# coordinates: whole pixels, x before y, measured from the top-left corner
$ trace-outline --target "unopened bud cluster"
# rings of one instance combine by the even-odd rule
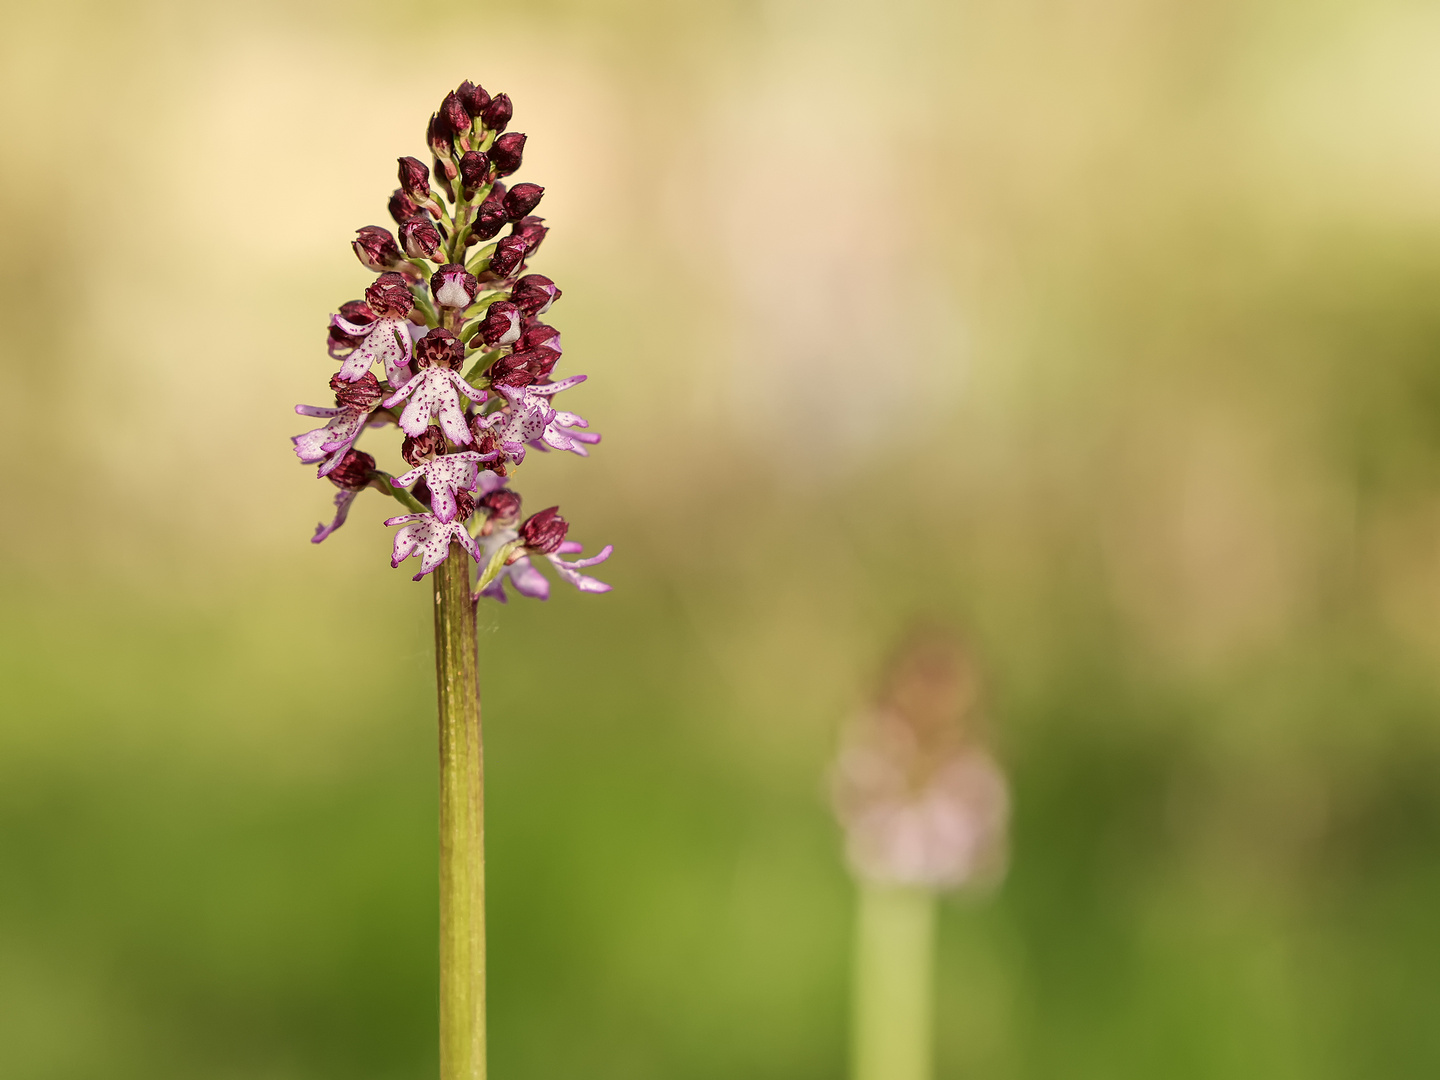
[[[835,807],[846,833],[848,861],[857,877],[882,885],[945,889],[994,881],[1004,870],[1009,799],[1005,778],[981,741],[977,675],[964,648],[942,632],[918,632],[897,654],[873,705],[851,727],[834,773]]]
[[[320,543],[344,523],[357,493],[369,487],[394,497],[412,512],[385,520],[396,527],[392,566],[419,554],[418,580],[439,567],[457,545],[480,565],[476,594],[506,601],[505,580],[523,595],[545,599],[550,585],[529,560],[542,555],[561,577],[585,592],[608,592],[609,586],[580,572],[610,556],[610,546],[584,560],[556,506],[523,518],[520,496],[507,485],[529,450],[566,450],[583,457],[600,438],[578,414],[554,408],[555,395],[586,380],[584,375],[554,378],[562,352],[559,332],[542,320],[562,292],[551,279],[527,269],[549,230],[535,212],[545,192],[538,184],[503,182],[522,166],[526,135],[507,130],[514,113],[510,99],[467,81],[445,97],[426,131],[431,162],[402,156],[388,208],[396,229],[371,224],[358,229],[352,247],[361,265],[376,275],[359,299],[348,301],[330,319],[326,347],[340,369],[330,378],[334,407],[298,405],[295,412],[327,422],[292,439],[297,456],[336,487],[334,520],[318,527],[312,541]],[[405,469],[397,477],[378,469],[374,457],[354,447],[364,429],[389,425],[402,429]]]

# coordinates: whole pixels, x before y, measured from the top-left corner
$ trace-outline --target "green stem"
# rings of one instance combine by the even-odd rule
[[[936,895],[930,890],[860,884],[855,950],[853,1040],[853,1080],[930,1080],[932,1073],[933,954]]]
[[[478,683],[475,609],[471,597],[468,554],[453,541],[448,558],[435,573],[435,620],[440,759],[440,1080],[484,1080],[486,1073],[486,1033],[483,754]]]

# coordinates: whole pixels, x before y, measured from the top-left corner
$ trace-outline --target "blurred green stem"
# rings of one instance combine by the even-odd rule
[[[469,573],[470,557],[453,541],[448,559],[434,573],[436,656],[439,721],[440,783],[440,1080],[483,1080],[486,1074],[486,1032],[483,759],[477,668],[477,639]]]
[[[853,1037],[853,1080],[930,1080],[932,1073],[933,952],[936,899],[933,891],[860,883],[855,949]]]

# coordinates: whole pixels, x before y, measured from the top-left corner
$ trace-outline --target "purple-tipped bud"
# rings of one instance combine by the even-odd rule
[[[436,367],[458,369],[463,361],[463,344],[457,340],[453,334],[443,329],[431,329],[415,343],[414,352],[417,363],[420,368]]]
[[[457,509],[455,520],[462,522],[469,519],[474,514],[475,504],[474,496],[468,491],[459,490],[454,493]]]
[[[462,264],[446,264],[433,274],[430,281],[431,289],[437,303],[444,307],[462,309],[469,306],[478,294],[480,287],[476,277],[467,272]]]
[[[519,537],[524,547],[530,551],[541,554],[549,554],[555,552],[563,542],[568,529],[568,523],[558,515],[558,506],[553,506],[531,516],[520,526]]]
[[[416,215],[400,226],[400,239],[406,253],[412,258],[420,258],[438,261],[437,256],[443,243],[443,238],[434,224],[426,215]]]
[[[366,291],[365,296],[367,305],[378,317],[403,318],[409,315],[414,305],[413,297],[403,277],[397,273],[384,273]]]
[[[379,272],[390,269],[402,261],[402,256],[394,237],[387,229],[377,226],[367,226],[357,230],[357,239],[352,242],[352,246],[361,263],[368,269]]]
[[[517,351],[536,348],[545,348],[553,350],[557,355],[561,353],[560,334],[558,330],[543,323],[537,322],[532,322],[524,328],[516,347]]]
[[[500,240],[489,262],[489,268],[492,273],[501,278],[508,277],[516,271],[527,254],[527,246],[523,238],[511,235]]]
[[[423,201],[431,197],[429,182],[429,172],[424,163],[414,157],[406,156],[398,159],[399,166],[398,175],[402,190],[414,200]]]
[[[496,132],[503,132],[513,115],[513,108],[511,100],[507,94],[502,93],[491,99],[482,109],[481,118],[485,127]]]
[[[460,86],[457,91],[461,101],[470,117],[474,119],[480,119],[485,108],[491,101],[490,95],[482,87],[465,80]]]
[[[531,183],[520,183],[511,188],[505,197],[505,207],[510,220],[515,223],[532,212],[540,202],[544,193],[544,187]]]
[[[543,241],[549,230],[543,223],[543,218],[529,216],[514,224],[511,231],[511,235],[521,237],[525,240],[527,248],[527,255],[533,255]]]
[[[488,182],[490,166],[489,158],[484,152],[471,150],[464,153],[459,162],[459,172],[466,188],[473,190],[481,187]]]
[[[452,92],[447,94],[442,103],[439,114],[450,131],[456,134],[468,132],[471,125],[471,117],[458,93]]]
[[[518,521],[522,502],[521,495],[508,489],[500,488],[487,494],[478,501],[478,506],[489,512],[490,520],[499,525],[510,525]]]
[[[531,317],[545,313],[562,294],[561,290],[547,277],[537,274],[523,276],[516,284],[510,298],[521,310],[525,315]]]
[[[521,167],[526,137],[524,133],[508,133],[498,137],[492,146],[489,155],[493,170],[497,177],[509,176]]]
[[[359,491],[368,484],[375,470],[376,464],[375,460],[370,454],[352,449],[348,450],[337,465],[327,474],[327,478],[339,488],[349,491]]]
[[[339,375],[331,376],[330,387],[335,393],[338,407],[347,408],[372,409],[389,394],[381,387],[377,378],[373,373],[367,372],[353,383],[340,379]]]
[[[520,312],[516,304],[506,301],[497,301],[490,306],[480,326],[479,333],[486,346],[496,348],[516,342],[521,337],[521,325]]]
[[[478,205],[476,218],[472,226],[472,236],[479,240],[489,240],[494,238],[504,226],[508,219],[504,204],[505,185],[497,182],[488,197]]]
[[[445,437],[439,426],[431,425],[415,437],[406,437],[402,444],[402,458],[414,468],[431,460],[445,452]]]
[[[405,192],[403,188],[395,190],[390,199],[388,206],[389,212],[398,226],[419,212],[420,208]]]

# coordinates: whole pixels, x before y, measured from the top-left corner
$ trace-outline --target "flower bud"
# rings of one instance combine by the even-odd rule
[[[397,273],[384,273],[366,291],[365,295],[368,306],[379,317],[403,318],[409,315],[414,305],[413,297],[403,277]]]
[[[420,208],[402,188],[394,191],[388,205],[389,211],[396,224],[400,225],[418,213]]]
[[[534,553],[547,554],[555,552],[563,542],[568,529],[568,523],[558,515],[558,506],[553,506],[529,517],[519,528],[519,537],[525,548]]]
[[[542,199],[544,191],[542,186],[531,183],[521,183],[516,185],[506,194],[504,204],[509,219],[513,222],[517,222],[532,212]]]
[[[443,243],[443,238],[433,222],[426,215],[416,215],[400,226],[400,239],[406,253],[412,258],[420,258],[438,261],[437,257]]]
[[[461,522],[467,520],[473,515],[475,507],[475,500],[471,492],[463,490],[456,490],[455,495],[457,510],[454,520]]]
[[[381,388],[377,378],[372,372],[367,372],[353,383],[342,380],[338,374],[331,377],[330,386],[336,395],[337,406],[344,408],[372,409],[387,396],[387,391]]]
[[[543,218],[528,216],[512,226],[511,235],[524,238],[527,246],[527,255],[533,255],[549,231],[547,227],[543,225]]]
[[[496,362],[491,368],[490,377],[494,385],[526,386],[534,384],[549,375],[560,358],[560,354],[557,350],[543,346],[529,349],[519,349]]]
[[[481,87],[466,80],[460,86],[457,92],[471,119],[480,119],[485,108],[491,101],[490,95]]]
[[[446,264],[433,274],[430,280],[431,289],[437,303],[444,307],[462,309],[469,306],[479,293],[479,283],[475,277],[467,272],[462,264]]]
[[[362,265],[374,271],[382,272],[395,266],[402,261],[402,256],[394,238],[388,230],[378,226],[367,226],[357,230],[357,239],[351,244]]]
[[[468,132],[471,126],[471,117],[458,93],[452,91],[444,98],[440,110],[440,115],[451,132],[455,134],[460,134]]]
[[[513,108],[511,100],[507,94],[502,93],[491,99],[482,109],[481,118],[485,127],[496,132],[503,132],[513,115]]]
[[[546,348],[554,351],[558,356],[562,351],[560,343],[560,332],[554,328],[539,322],[532,322],[524,328],[516,347],[517,351],[536,348]]]
[[[440,329],[431,329],[415,343],[414,354],[419,368],[440,367],[458,369],[463,361],[463,346],[450,331]]]
[[[489,270],[499,278],[508,277],[515,272],[527,254],[527,248],[524,239],[511,235],[500,240],[489,262]]]
[[[449,130],[448,125],[438,113],[432,115],[427,130],[427,142],[433,155],[437,157],[447,156],[453,152],[453,140],[454,132]]]
[[[445,452],[446,443],[444,434],[438,426],[431,424],[417,437],[406,437],[402,444],[402,458],[414,468],[431,460]]]
[[[510,298],[526,316],[535,316],[545,313],[562,294],[561,290],[547,277],[537,274],[523,276],[516,284]]]
[[[526,135],[522,133],[508,133],[498,137],[492,146],[489,155],[495,176],[502,177],[512,174],[521,166]]]
[[[483,186],[488,182],[490,166],[488,155],[480,151],[471,150],[464,153],[459,162],[459,172],[467,189],[474,190]]]
[[[498,301],[490,305],[480,325],[479,334],[486,347],[495,348],[512,344],[521,337],[520,311],[515,304],[507,301]]]
[[[506,488],[500,488],[485,495],[476,504],[488,512],[491,520],[497,525],[512,525],[518,520],[522,502],[521,495]]]
[[[398,176],[402,190],[415,201],[422,202],[430,198],[429,171],[421,161],[411,156],[398,158],[399,167]]]
[[[349,491],[359,491],[368,484],[375,470],[376,462],[370,454],[352,449],[348,450],[337,465],[327,474],[327,478],[339,488]]]
[[[497,182],[488,197],[478,205],[476,218],[472,226],[472,236],[479,240],[491,240],[498,234],[508,219],[503,200],[505,189],[503,184]]]
[[[450,185],[459,173],[456,165],[449,155],[432,157],[432,173],[437,184],[444,190],[446,199],[453,202],[453,194],[450,189]]]

